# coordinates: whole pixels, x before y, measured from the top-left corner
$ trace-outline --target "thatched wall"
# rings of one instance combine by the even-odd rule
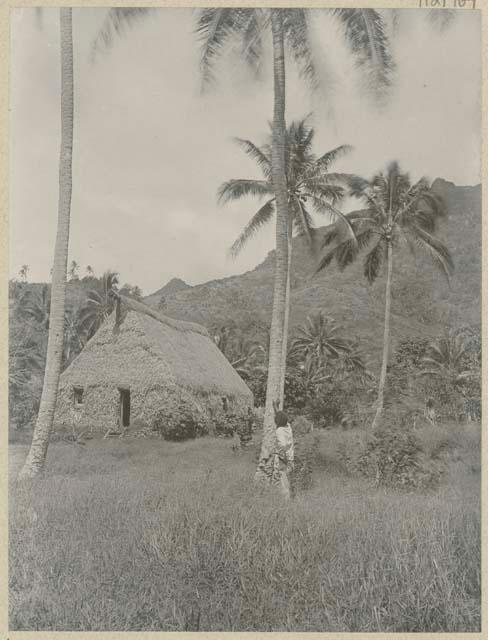
[[[131,423],[138,419],[150,425],[157,412],[163,409],[169,413],[177,406],[183,403],[208,416],[222,409],[222,397],[227,398],[231,412],[244,413],[252,403],[252,393],[208,336],[203,327],[166,318],[151,310],[147,314],[145,305],[124,302],[124,306],[108,319],[79,355],[61,376],[55,419],[55,427],[97,430],[118,429],[120,421],[120,389],[128,389],[130,393],[130,406]],[[74,387],[83,388],[83,403],[79,406],[75,405]]]
[[[118,430],[120,425],[120,396],[118,388],[110,385],[94,385],[83,387],[83,403],[80,407],[74,404],[74,387],[69,384],[62,384],[59,389],[54,426],[58,429],[71,429],[103,432],[109,429]],[[205,416],[210,422],[215,415],[222,415],[222,395],[193,393],[186,389],[178,386],[166,387],[159,385],[147,388],[130,385],[130,407],[131,424],[137,422],[152,425],[156,414],[162,411],[170,417],[174,409],[183,405],[193,408],[196,414]],[[228,399],[230,412],[245,415],[250,404],[247,400],[240,397],[224,396]]]

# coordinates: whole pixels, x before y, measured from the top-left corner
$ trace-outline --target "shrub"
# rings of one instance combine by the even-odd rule
[[[315,428],[328,428],[340,424],[345,415],[343,403],[341,399],[340,394],[332,392],[327,394],[327,396],[321,396],[310,400],[306,408],[308,418],[313,422]]]
[[[424,424],[415,430],[415,435],[424,454],[433,459],[438,459],[459,447],[459,435],[455,432],[459,430],[457,424],[455,430],[451,431],[444,426],[428,424]]]
[[[165,409],[160,410],[156,415],[153,421],[153,429],[160,432],[162,436],[165,440],[179,441],[202,436],[208,433],[208,421],[203,413],[183,403],[181,406],[173,407],[171,414]]]
[[[314,424],[306,417],[302,415],[299,415],[294,418],[292,422],[292,429],[294,437],[301,435],[307,434],[313,431]]]
[[[438,484],[444,469],[441,464],[437,463],[422,450],[419,440],[408,430],[402,429],[395,425],[388,425],[377,430],[368,437],[360,449],[356,451],[340,450],[340,457],[346,468],[350,473],[373,479],[377,485],[399,487],[411,489],[418,489],[435,488]]]
[[[231,417],[221,408],[219,409],[214,409],[212,412],[211,423],[211,431],[212,435],[221,436],[231,437],[234,432],[234,426],[229,418]]]

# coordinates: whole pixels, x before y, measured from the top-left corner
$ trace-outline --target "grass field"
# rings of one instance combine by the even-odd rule
[[[28,449],[25,444],[10,445],[10,629],[15,630],[67,630],[362,631],[480,631],[480,489],[479,428],[459,427],[455,435],[459,447],[449,463],[449,473],[435,493],[408,493],[371,487],[366,481],[347,477],[334,457],[337,446],[349,433],[321,433],[320,464],[314,473],[314,487],[287,504],[272,492],[258,492],[253,480],[255,450],[233,453],[228,440],[206,438],[184,443],[142,439],[92,440],[83,446],[55,442],[49,449],[47,477],[35,487],[18,486],[14,478]]]

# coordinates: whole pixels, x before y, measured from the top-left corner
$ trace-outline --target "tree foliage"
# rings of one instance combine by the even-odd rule
[[[303,235],[312,246],[314,229],[312,213],[324,214],[340,221],[349,229],[349,222],[336,207],[346,193],[346,185],[355,181],[355,177],[345,173],[330,173],[329,169],[336,160],[351,150],[351,146],[343,145],[317,156],[312,150],[315,131],[308,122],[308,117],[291,123],[286,132],[285,158],[288,190],[288,205],[294,231],[299,235]],[[236,256],[259,230],[273,219],[275,212],[275,200],[271,178],[271,132],[266,143],[259,147],[249,140],[236,138],[236,142],[247,155],[257,162],[263,176],[264,180],[240,179],[233,179],[223,183],[218,190],[218,201],[222,204],[249,196],[253,196],[267,199],[254,215],[230,248],[231,255]]]
[[[118,274],[108,270],[102,276],[99,288],[89,290],[87,299],[80,312],[80,316],[79,323],[82,330],[86,335],[88,339],[92,337],[114,309],[114,300],[111,294],[112,290],[117,290],[118,282]]]
[[[336,224],[330,226],[324,236],[322,242],[323,249],[332,246],[325,251],[319,262],[317,271],[324,270],[334,259],[341,270],[353,263],[361,252],[365,252],[364,263],[364,274],[369,283],[374,282],[381,272],[386,259],[387,245],[392,242],[393,250],[408,246],[413,251],[420,250],[427,254],[448,278],[453,273],[454,265],[450,252],[436,235],[439,221],[447,216],[447,210],[443,201],[432,189],[428,181],[424,177],[412,185],[408,173],[402,173],[398,163],[391,162],[385,174],[379,173],[370,180],[357,179],[352,186],[350,193],[361,201],[365,208],[345,214],[354,232],[355,242],[349,237],[345,237],[341,227]]]

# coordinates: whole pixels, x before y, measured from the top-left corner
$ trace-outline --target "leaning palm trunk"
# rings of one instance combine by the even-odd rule
[[[383,411],[384,403],[384,392],[386,380],[387,367],[389,354],[390,315],[391,299],[391,287],[393,260],[392,247],[391,239],[387,245],[387,272],[385,310],[384,330],[383,347],[383,356],[378,391],[377,406],[375,416],[371,427],[373,431],[378,425]]]
[[[21,477],[32,477],[43,470],[47,453],[49,438],[54,416],[63,351],[66,278],[68,252],[72,179],[73,109],[73,52],[72,29],[72,8],[62,8],[60,12],[61,68],[61,143],[59,173],[58,223],[52,277],[51,304],[47,356],[42,395],[40,406],[30,451],[20,474]]]
[[[291,300],[291,274],[292,252],[292,236],[293,226],[291,218],[288,223],[288,252],[287,275],[286,289],[285,310],[282,351],[282,362],[280,386],[280,407],[283,409],[285,393],[284,394],[287,357],[289,319]]]
[[[284,37],[281,10],[271,10],[273,45],[274,81],[274,112],[272,142],[272,182],[276,200],[276,246],[273,303],[270,337],[268,374],[262,446],[257,476],[271,479],[272,469],[272,452],[275,438],[273,402],[279,402],[281,394],[283,344],[286,301],[288,254],[288,201],[285,162],[285,138],[286,134],[285,115],[285,74]]]

